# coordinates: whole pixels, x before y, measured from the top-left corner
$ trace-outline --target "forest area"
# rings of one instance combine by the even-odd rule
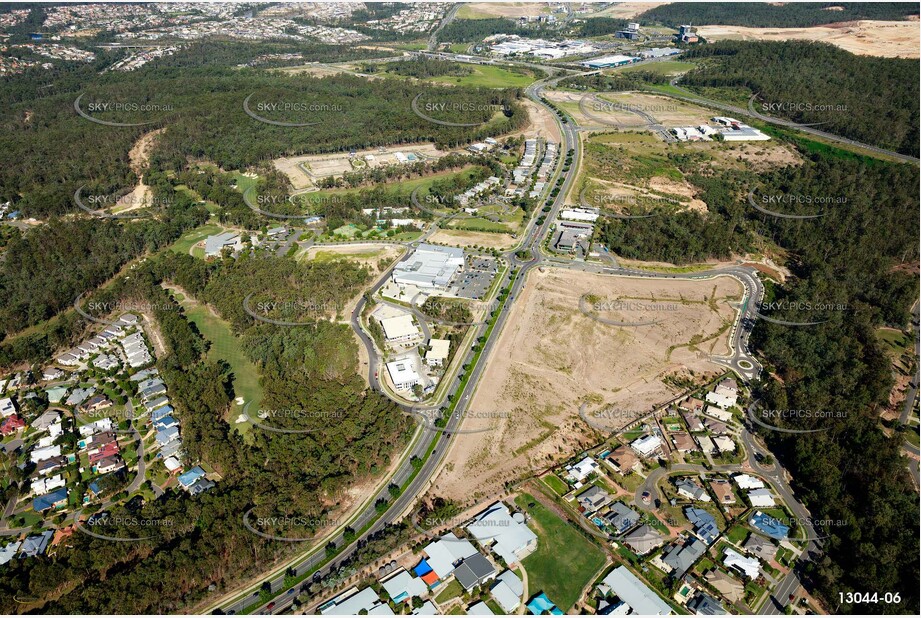
[[[658,6],[642,13],[636,18],[645,23],[660,23],[674,28],[682,24],[705,25],[735,25],[751,27],[778,28],[808,27],[832,23],[859,20],[903,20],[920,13],[917,3],[891,2],[872,3],[868,2],[780,3],[752,2],[701,3],[679,2]]]
[[[821,130],[913,156],[918,157],[919,105],[919,60],[859,56],[825,43],[791,41],[779,42],[721,41],[687,50],[684,58],[702,65],[682,78],[681,85],[692,88],[723,89],[739,103],[756,94],[755,109],[770,116],[782,117],[804,124],[817,124]],[[763,102],[774,107],[763,108]]]
[[[172,525],[153,528],[151,538],[131,543],[116,543],[76,533],[53,560],[14,560],[0,575],[0,610],[14,614],[21,608],[13,599],[27,594],[44,612],[107,614],[123,612],[123,599],[132,599],[132,612],[165,613],[181,611],[204,597],[213,583],[222,589],[257,573],[300,545],[269,540],[251,533],[243,524],[242,514],[252,509],[253,517],[300,524],[264,529],[288,537],[309,537],[333,517],[346,487],[381,473],[406,440],[412,424],[384,397],[367,389],[357,373],[357,348],[348,326],[315,318],[310,327],[282,328],[253,320],[240,309],[247,288],[269,294],[287,291],[296,272],[300,295],[340,303],[368,278],[364,270],[348,263],[300,264],[284,258],[262,257],[209,265],[187,255],[165,254],[93,298],[142,300],[152,307],[169,352],[157,362],[181,422],[189,457],[204,461],[223,477],[214,489],[197,498],[173,489],[155,502],[130,504],[112,508],[109,515],[170,521]],[[253,429],[255,439],[249,444],[223,420],[230,402],[232,376],[224,364],[205,360],[206,342],[161,284],[169,282],[216,306],[242,340],[251,359],[259,365],[265,391],[263,409],[306,410],[311,414],[272,418],[273,425],[300,430],[323,427],[322,432],[282,433]],[[117,537],[121,531],[114,525],[104,533]]]
[[[127,155],[140,136],[156,128],[166,128],[156,141],[150,157],[150,174],[171,175],[187,170],[190,160],[205,160],[225,170],[241,170],[281,156],[342,151],[399,143],[432,142],[444,147],[453,147],[514,129],[526,120],[518,91],[445,87],[404,80],[370,80],[345,74],[322,78],[302,75],[287,76],[258,70],[165,65],[137,74],[95,76],[84,85],[67,78],[48,95],[15,102],[0,121],[0,200],[10,200],[24,215],[42,218],[75,212],[73,194],[80,186],[89,195],[117,195],[129,191],[137,182]],[[115,101],[137,103],[142,111],[96,112],[93,117],[108,122],[147,123],[142,126],[114,127],[92,123],[74,113],[74,101],[83,91],[82,109]],[[419,104],[437,109],[436,118],[445,121],[482,122],[478,127],[459,127],[421,121],[412,108],[412,101],[421,94]],[[271,122],[306,122],[310,126],[279,126],[254,119],[243,110],[243,101],[250,96],[252,109],[265,109],[257,114]],[[465,105],[443,105],[460,101]]]

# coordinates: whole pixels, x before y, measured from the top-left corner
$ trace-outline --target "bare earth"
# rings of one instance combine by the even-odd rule
[[[515,241],[511,235],[502,233],[480,232],[461,230],[448,230],[440,229],[430,239],[432,242],[460,247],[473,246],[481,246],[489,248],[508,248],[514,245]]]
[[[307,155],[292,157],[283,157],[272,161],[276,169],[288,176],[295,191],[313,187],[316,180],[331,176],[339,176],[354,169],[350,161],[348,151],[339,153],[318,155]],[[432,142],[363,150],[356,153],[356,158],[362,159],[366,155],[373,155],[374,159],[368,164],[372,167],[396,164],[397,160],[394,153],[401,152],[407,155],[414,154],[423,159],[438,158],[448,153],[437,149]]]
[[[522,17],[544,15],[549,13],[545,3],[525,2],[497,3],[487,2],[481,3],[470,3],[461,9],[458,15],[459,18],[496,17]]]
[[[138,182],[133,191],[120,199],[113,208],[113,212],[124,212],[144,207],[151,203],[151,193],[149,187],[143,183],[143,175],[146,171],[151,151],[155,140],[165,129],[157,129],[141,136],[129,152],[130,167],[137,176]]]
[[[561,138],[560,129],[555,117],[548,109],[535,103],[529,99],[525,99],[521,102],[527,111],[529,120],[527,128],[519,134],[524,136],[526,139],[535,138],[543,138],[560,144]]]
[[[646,412],[678,395],[677,389],[662,382],[667,375],[716,373],[721,368],[709,361],[709,354],[727,354],[729,327],[736,314],[728,302],[741,298],[742,285],[730,277],[692,281],[627,278],[550,268],[543,272],[533,270],[492,353],[461,430],[486,430],[456,436],[446,465],[434,484],[433,494],[462,501],[497,490],[504,481],[529,475],[553,465],[597,439],[577,414],[582,403],[588,403],[587,413],[600,423],[613,429],[628,422],[613,415],[594,415],[601,408]],[[630,308],[603,313],[604,317],[629,322],[661,320],[657,325],[625,328],[603,324],[579,311],[579,297],[589,292],[602,301],[632,302]]]
[[[626,19],[634,17],[642,13],[667,3],[661,2],[622,2],[604,10],[594,14],[591,16],[601,16]]]
[[[735,26],[711,25],[697,28],[699,34],[708,40],[734,39],[766,41],[797,40],[804,40],[826,42],[856,54],[889,57],[919,58],[920,37],[918,20],[902,21],[863,21],[845,22],[810,28],[754,28]]]

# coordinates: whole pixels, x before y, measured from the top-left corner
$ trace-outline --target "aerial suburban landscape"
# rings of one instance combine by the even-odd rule
[[[13,2],[0,6],[0,614],[113,615],[214,614],[387,615],[917,615],[921,613],[919,475],[919,290],[921,239],[919,152],[921,26],[918,3],[419,2]]]

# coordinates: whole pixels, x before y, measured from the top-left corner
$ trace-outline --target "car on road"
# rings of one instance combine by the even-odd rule
[[[271,611],[275,606],[277,604],[273,601],[274,602],[270,602],[267,606],[267,610]]]

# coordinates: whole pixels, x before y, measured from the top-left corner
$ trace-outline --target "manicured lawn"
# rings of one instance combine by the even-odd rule
[[[646,71],[658,74],[671,75],[686,72],[693,69],[697,66],[693,63],[678,61],[672,61],[662,60],[664,61],[651,62],[625,67],[619,70],[623,72],[638,71]]]
[[[438,603],[444,603],[460,595],[463,591],[463,589],[459,582],[455,579],[448,584],[436,595],[435,600]]]
[[[561,496],[565,495],[569,490],[568,486],[554,474],[549,474],[541,479],[555,492]]]
[[[503,615],[504,613],[502,609],[494,599],[490,598],[485,598],[481,600],[483,600],[488,607],[492,610],[495,615]]]
[[[481,65],[465,65],[473,69],[472,74],[461,76],[441,76],[432,78],[428,81],[465,86],[495,88],[518,87],[524,87],[534,82],[536,78],[532,75],[526,75],[504,69],[500,67]]]
[[[743,526],[739,525],[735,525],[728,531],[726,535],[730,541],[734,543],[739,544],[743,543],[747,537],[749,532],[748,529]]]
[[[246,357],[239,339],[233,335],[227,322],[217,317],[204,305],[194,306],[187,298],[179,302],[185,308],[188,319],[194,323],[202,334],[211,344],[207,356],[212,361],[225,360],[231,367],[235,397],[242,397],[245,402],[251,402],[250,414],[257,414],[263,393],[259,380],[260,375],[255,365]],[[233,423],[243,407],[234,403],[231,409],[231,415],[228,419],[231,425],[243,431],[248,428],[248,423],[237,424]]]
[[[188,253],[193,246],[207,237],[222,232],[224,228],[216,224],[205,224],[187,232],[171,245],[170,250],[182,254]]]
[[[458,605],[453,607],[452,608],[448,613],[448,615],[467,615],[463,608]]]
[[[538,537],[538,547],[532,554],[523,560],[523,565],[528,574],[529,595],[542,591],[565,613],[577,602],[582,589],[603,565],[606,559],[602,550],[580,534],[575,528],[527,494],[522,494],[515,500],[519,507],[527,511],[531,518],[529,525]]]

